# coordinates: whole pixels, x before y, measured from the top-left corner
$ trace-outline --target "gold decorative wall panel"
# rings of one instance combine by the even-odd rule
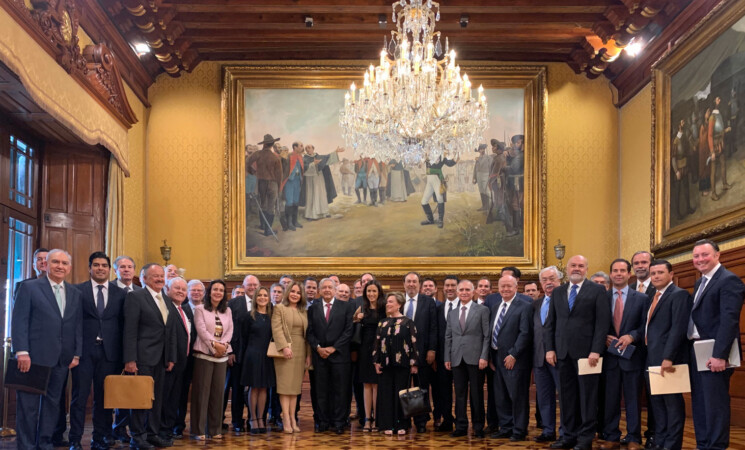
[[[148,111],[129,87],[125,85],[126,94],[135,113],[140,120],[129,129],[129,177],[124,179],[124,253],[134,259],[137,267],[141,267],[145,262],[145,194],[146,179],[144,171],[145,167],[145,156],[146,134],[148,119]]]

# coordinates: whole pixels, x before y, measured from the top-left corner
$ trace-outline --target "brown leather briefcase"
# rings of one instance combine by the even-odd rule
[[[105,378],[104,385],[104,409],[151,409],[154,398],[154,381],[151,376],[135,375],[110,375]]]

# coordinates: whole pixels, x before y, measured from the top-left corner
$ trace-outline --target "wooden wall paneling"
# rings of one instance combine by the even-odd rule
[[[41,245],[50,248],[63,248],[72,254],[73,265],[70,281],[78,283],[88,279],[87,261],[90,253],[104,249],[106,185],[109,155],[101,149],[86,147],[70,147],[59,145],[49,145],[45,151],[42,178],[42,210]]]

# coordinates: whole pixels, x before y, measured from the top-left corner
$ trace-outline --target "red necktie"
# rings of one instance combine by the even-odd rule
[[[331,303],[326,303],[325,306],[326,308],[325,319],[328,323],[329,319],[331,306]]]
[[[620,337],[620,331],[623,314],[623,304],[621,291],[617,290],[616,293],[616,298],[614,308],[613,317],[613,321],[617,337]]]
[[[187,320],[183,311],[180,305],[177,306],[185,328],[187,332],[187,357],[189,353],[190,332],[189,328],[187,324]]]

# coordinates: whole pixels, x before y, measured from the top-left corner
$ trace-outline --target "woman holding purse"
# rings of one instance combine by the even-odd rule
[[[354,318],[361,328],[361,341],[359,353],[358,370],[359,382],[363,383],[364,395],[365,423],[363,427],[363,432],[377,431],[377,427],[373,422],[373,411],[377,416],[377,409],[376,404],[379,375],[376,371],[373,361],[373,356],[379,320],[385,317],[385,295],[379,281],[373,280],[366,285],[363,292],[363,304],[358,310]]]
[[[276,348],[284,357],[275,358],[276,388],[282,409],[282,416],[285,433],[297,433],[301,431],[295,419],[297,396],[301,393],[303,377],[306,369],[310,366],[310,350],[305,338],[308,325],[305,294],[301,283],[293,281],[285,291],[282,302],[275,307],[272,317],[272,334]]]
[[[253,296],[251,310],[241,327],[243,339],[247,344],[243,360],[242,377],[241,384],[246,387],[246,403],[249,407],[250,434],[258,434],[267,432],[263,416],[267,398],[267,389],[275,386],[275,374],[273,358],[266,355],[272,336],[271,318],[273,313],[268,288],[260,287]]]
[[[398,435],[405,435],[410,425],[404,417],[399,398],[399,391],[407,388],[410,383],[410,374],[416,374],[418,370],[416,365],[418,357],[416,346],[416,328],[413,321],[402,314],[405,298],[401,292],[393,292],[386,295],[385,306],[386,317],[379,322],[373,356],[376,371],[379,375],[376,420],[378,427],[383,430],[386,435],[392,435],[395,430]]]
[[[197,337],[193,350],[195,359],[192,386],[191,415],[191,435],[198,440],[206,440],[208,436],[222,440],[222,429],[223,391],[226,374],[228,356],[232,351],[230,344],[233,332],[233,324],[231,311],[227,306],[227,299],[225,284],[222,280],[214,280],[208,287],[204,304],[194,307],[194,319]],[[209,423],[209,430],[205,429]]]

